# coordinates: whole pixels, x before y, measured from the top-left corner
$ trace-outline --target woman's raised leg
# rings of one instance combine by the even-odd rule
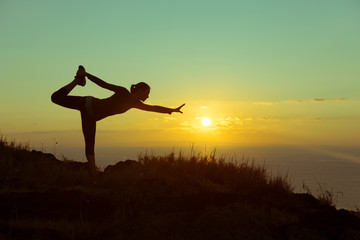
[[[80,79],[76,78],[73,81],[68,84],[52,94],[51,97],[52,102],[64,107],[74,109],[80,110],[80,111],[84,108],[85,104],[85,98],[83,97],[75,96],[71,96],[67,95],[73,90],[73,88],[79,84]]]
[[[52,94],[51,98],[52,102],[67,108],[76,109],[81,111],[83,108],[85,101],[83,97],[73,96],[68,96],[68,95],[77,85],[84,86],[85,84],[85,77],[86,73],[84,68],[83,66],[79,66],[79,68],[73,81],[68,84]]]

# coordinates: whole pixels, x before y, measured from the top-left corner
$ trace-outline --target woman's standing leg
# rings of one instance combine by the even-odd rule
[[[85,141],[85,151],[89,166],[89,170],[92,175],[96,173],[97,169],[96,165],[95,164],[95,155],[94,151],[95,145],[96,123],[96,121],[92,119],[86,111],[81,111],[82,127],[82,129]]]

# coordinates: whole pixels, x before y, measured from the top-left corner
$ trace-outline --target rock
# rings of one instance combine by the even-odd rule
[[[105,168],[104,173],[105,174],[109,174],[120,173],[126,171],[140,171],[143,169],[143,165],[140,163],[136,161],[132,160],[127,160],[125,161],[121,161],[117,163],[114,165],[110,165]]]

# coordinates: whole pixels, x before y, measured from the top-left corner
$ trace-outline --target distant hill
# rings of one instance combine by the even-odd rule
[[[27,147],[1,139],[0,147],[0,239],[173,239],[308,239],[360,239],[360,224],[359,213],[336,209],[332,204],[331,195],[317,198],[309,194],[296,194],[286,177],[269,175],[264,167],[247,161],[231,162],[216,158],[214,154],[207,155],[193,154],[187,157],[170,154],[166,156],[140,156],[137,161],[130,160],[107,167],[104,171],[93,177],[89,175],[86,164],[72,161],[58,160],[53,155],[31,150]]]

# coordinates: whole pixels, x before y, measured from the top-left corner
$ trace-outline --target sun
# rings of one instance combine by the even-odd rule
[[[208,118],[203,118],[202,121],[202,125],[206,127],[210,125],[211,124],[211,120]]]

